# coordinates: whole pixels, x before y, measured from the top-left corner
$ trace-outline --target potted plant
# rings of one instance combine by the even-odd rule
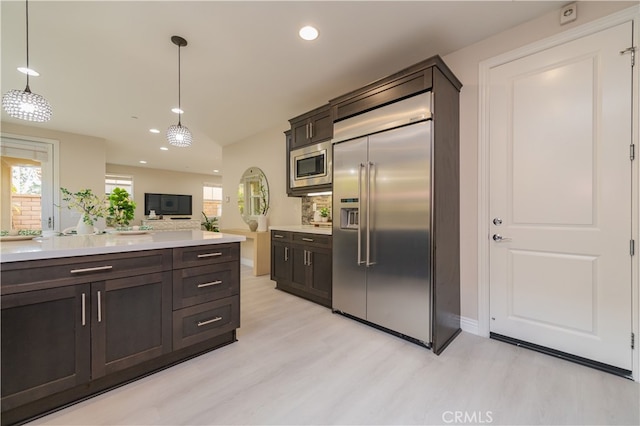
[[[109,204],[108,211],[109,215],[108,220],[118,228],[123,228],[128,227],[130,221],[134,219],[136,204],[130,197],[130,194],[124,189],[117,187],[115,187],[109,197]]]
[[[200,223],[205,229],[205,230],[213,232],[219,232],[218,222],[218,218],[217,217],[213,217],[209,218],[204,212],[202,212],[203,218],[204,216],[204,221]]]
[[[327,222],[329,219],[330,210],[326,207],[322,207],[319,211],[320,211],[321,221],[323,222]]]
[[[81,216],[76,227],[76,234],[90,234],[94,232],[94,225],[98,218],[105,217],[107,212],[106,197],[100,197],[93,193],[91,189],[83,189],[74,193],[61,186],[62,200],[67,203],[67,208],[79,212]]]

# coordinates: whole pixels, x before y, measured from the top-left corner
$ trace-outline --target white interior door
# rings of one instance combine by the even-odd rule
[[[631,167],[630,152],[631,134],[632,72],[630,56],[619,53],[632,45],[632,23],[628,22],[490,69],[489,107],[490,155],[490,221],[490,285],[490,332],[496,333],[627,370],[632,370],[631,329],[632,325],[631,282]]]

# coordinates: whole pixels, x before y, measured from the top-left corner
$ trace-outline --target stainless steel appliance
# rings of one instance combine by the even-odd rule
[[[331,140],[290,151],[290,188],[296,188],[327,184],[332,183],[332,151]]]
[[[334,132],[333,208],[338,216],[333,225],[333,310],[354,317],[396,333],[417,343],[430,347],[432,340],[432,227],[432,159],[433,141],[432,134],[431,93],[427,92],[335,123]]]

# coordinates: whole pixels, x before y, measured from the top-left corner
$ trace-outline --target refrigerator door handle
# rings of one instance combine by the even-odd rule
[[[365,166],[362,162],[361,164],[360,162],[358,172],[358,214],[359,218],[361,217],[362,207],[362,172]],[[365,263],[362,259],[362,229],[360,220],[358,220],[357,245],[357,265],[361,265]]]
[[[371,262],[371,197],[371,186],[372,168],[376,165],[372,162],[367,162],[367,197],[366,228],[366,236],[367,240],[366,253],[366,263],[365,263],[367,267],[371,266],[375,264],[375,262]]]

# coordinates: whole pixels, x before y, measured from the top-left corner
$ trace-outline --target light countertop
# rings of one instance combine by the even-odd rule
[[[90,255],[170,248],[246,241],[244,236],[195,230],[177,231],[152,232],[145,234],[121,234],[113,233],[109,234],[87,235],[59,236],[18,241],[0,241],[0,262],[10,262]]]
[[[332,226],[321,226],[317,227],[312,225],[284,225],[282,226],[270,226],[269,229],[274,230],[294,232],[299,232],[316,234],[327,235],[332,235]]]

